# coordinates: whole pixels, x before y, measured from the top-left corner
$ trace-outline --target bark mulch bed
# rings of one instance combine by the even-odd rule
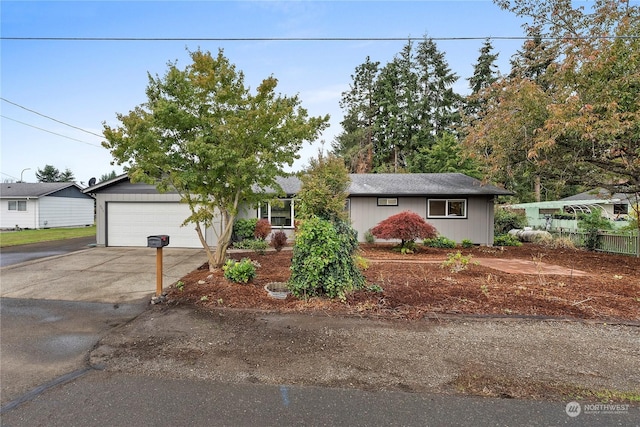
[[[320,312],[330,315],[356,315],[366,317],[408,319],[454,315],[548,317],[640,322],[640,258],[597,253],[565,248],[557,249],[534,244],[526,244],[520,247],[475,247],[468,249],[439,249],[419,247],[414,254],[400,254],[390,245],[375,244],[361,246],[361,255],[371,262],[364,272],[368,285],[380,286],[384,291],[359,290],[349,294],[346,303],[320,298],[312,298],[305,302],[290,296],[283,301],[269,297],[263,287],[269,282],[285,282],[290,278],[291,250],[276,252],[270,251],[263,255],[250,252],[229,254],[234,259],[249,258],[258,262],[257,277],[250,284],[238,284],[225,280],[221,271],[209,272],[207,264],[182,278],[183,287],[172,285],[167,293],[170,305],[189,304],[205,309],[223,307],[266,310],[281,312]],[[533,269],[519,271],[519,262],[511,262],[511,269],[519,272],[509,273],[473,263],[474,259],[494,259],[499,259],[508,267],[511,260],[524,260],[533,265]],[[471,262],[466,270],[455,273],[441,266],[448,254],[459,250],[466,256],[471,256]],[[544,264],[566,267],[565,274],[547,274],[543,268]]]

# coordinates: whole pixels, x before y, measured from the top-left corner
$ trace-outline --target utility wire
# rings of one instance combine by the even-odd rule
[[[0,40],[41,41],[161,41],[215,41],[226,42],[269,41],[283,42],[296,41],[397,41],[415,41],[429,39],[436,41],[463,41],[484,40],[488,39],[493,40],[532,40],[534,37],[526,36],[494,36],[472,37],[195,37],[191,38],[181,37],[73,37],[13,37],[1,36]],[[638,39],[640,36],[618,36],[613,35],[593,37],[589,36],[565,37],[557,36],[553,37],[549,36],[545,36],[538,38],[544,40],[574,40],[597,39]]]
[[[7,174],[3,172],[0,172],[0,174],[1,174],[16,180],[20,180],[20,178],[15,177],[11,175]]]
[[[26,123],[3,115],[0,115],[2,118],[16,122],[26,126],[30,127],[49,133],[65,138],[82,143],[95,147],[102,148],[102,146],[84,141],[64,135],[45,129]]]
[[[1,97],[0,96],[0,100],[1,100],[18,107],[48,119],[64,125],[98,137],[103,138],[103,135],[98,134],[67,123],[51,117],[38,112]]]

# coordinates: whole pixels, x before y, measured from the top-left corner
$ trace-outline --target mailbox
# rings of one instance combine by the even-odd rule
[[[146,246],[153,248],[159,248],[170,245],[169,244],[169,235],[151,235],[153,236],[148,236],[148,245]]]

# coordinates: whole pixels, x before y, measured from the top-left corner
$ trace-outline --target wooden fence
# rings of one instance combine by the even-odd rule
[[[612,232],[600,231],[598,234],[598,241],[596,247],[596,251],[619,254],[630,255],[640,257],[640,235],[622,234]],[[577,246],[583,247],[585,242],[587,233],[576,231],[561,231],[553,233],[559,237],[568,238]]]

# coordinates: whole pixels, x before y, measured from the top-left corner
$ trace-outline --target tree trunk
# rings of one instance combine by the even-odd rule
[[[200,241],[205,251],[210,267],[214,261],[214,255],[209,246],[203,233],[201,228],[200,223],[196,223],[196,227],[195,228]]]
[[[209,270],[214,271],[222,267],[226,260],[227,250],[230,244],[235,216],[226,211],[221,213],[222,220],[221,223],[221,231],[218,237],[218,242],[216,246],[216,250],[209,262]]]
[[[540,202],[541,200],[541,179],[539,175],[536,175],[535,178],[534,189],[536,202]]]

